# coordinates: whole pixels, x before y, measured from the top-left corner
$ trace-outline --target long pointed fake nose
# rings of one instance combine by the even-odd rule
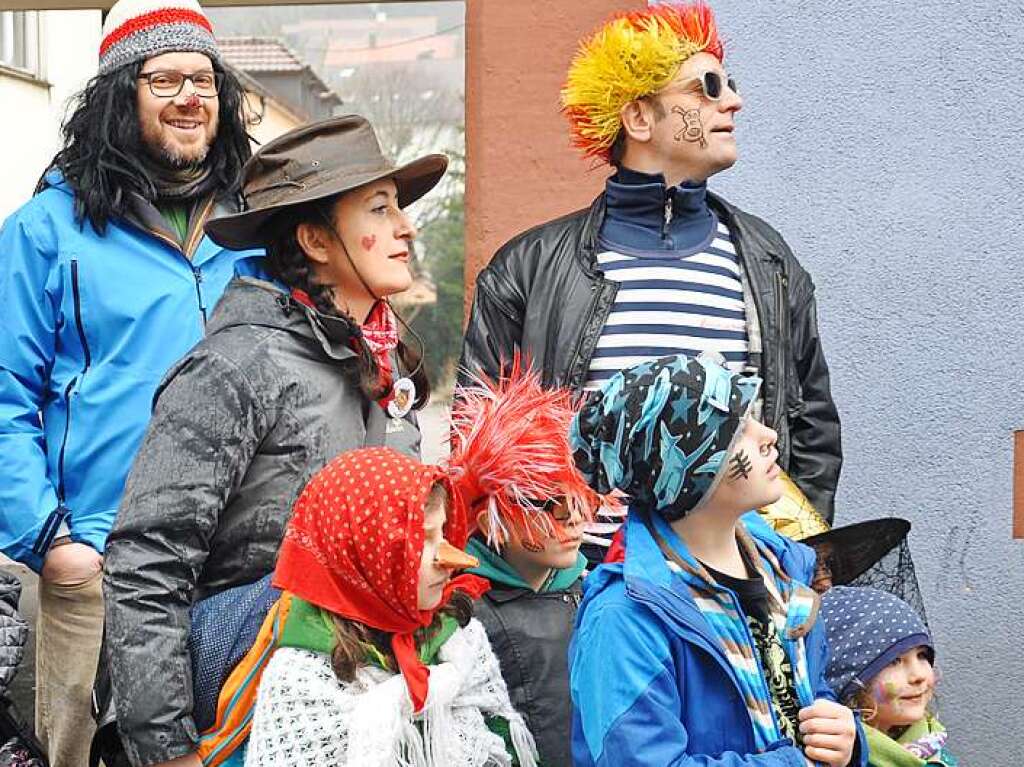
[[[455,547],[446,541],[442,541],[438,549],[435,559],[435,564],[439,567],[451,570],[459,570],[476,567],[480,564],[478,559]]]

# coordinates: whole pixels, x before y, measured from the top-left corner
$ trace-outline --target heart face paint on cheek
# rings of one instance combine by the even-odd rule
[[[361,239],[361,243],[364,249],[364,250],[368,251],[372,250],[376,243],[377,239],[375,235],[364,235]]]

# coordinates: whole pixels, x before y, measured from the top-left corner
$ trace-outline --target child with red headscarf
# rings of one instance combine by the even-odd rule
[[[370,448],[342,453],[312,479],[299,498],[280,551],[273,584],[285,591],[277,609],[274,650],[260,680],[245,765],[252,767],[276,765],[442,767],[536,764],[535,747],[521,716],[513,708],[483,627],[471,617],[471,596],[479,597],[487,584],[471,574],[450,578],[453,571],[476,562],[458,548],[465,544],[468,526],[460,498],[442,468],[424,465],[386,448]]]

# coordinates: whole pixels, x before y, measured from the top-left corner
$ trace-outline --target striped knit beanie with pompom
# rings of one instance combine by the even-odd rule
[[[103,25],[99,59],[99,74],[105,74],[126,65],[169,52],[196,52],[205,54],[212,59],[220,58],[210,22],[196,0],[118,0],[108,13]]]

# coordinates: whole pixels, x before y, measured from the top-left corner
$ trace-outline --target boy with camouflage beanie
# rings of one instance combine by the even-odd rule
[[[775,433],[748,414],[762,381],[730,372],[712,360],[674,355],[636,365],[611,378],[575,419],[571,433],[577,464],[596,492],[622,491],[630,498],[622,561],[603,564],[587,578],[570,655],[570,682],[574,708],[573,751],[577,766],[694,764],[739,767],[824,764],[833,767],[866,764],[854,715],[837,703],[824,678],[827,651],[823,628],[816,622],[818,597],[807,585],[815,564],[811,549],[778,536],[749,511],[777,499],[781,492]]]

